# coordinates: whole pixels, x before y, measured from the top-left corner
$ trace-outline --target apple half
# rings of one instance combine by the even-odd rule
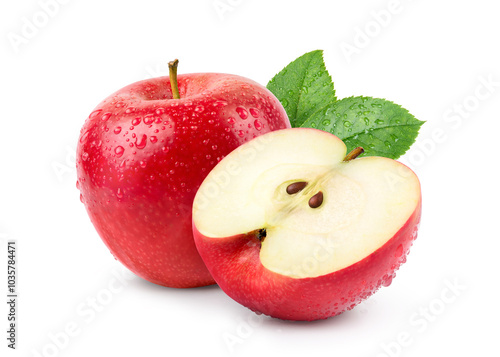
[[[382,285],[389,285],[396,271],[405,260],[413,241],[416,237],[421,213],[421,192],[418,178],[408,167],[394,160],[381,157],[356,157],[360,152],[346,155],[346,145],[336,136],[320,130],[299,128],[281,130],[265,134],[237,148],[216,165],[203,182],[194,199],[193,212],[193,231],[197,248],[204,262],[221,289],[236,301],[256,312],[287,320],[314,320],[328,318],[350,309],[373,293]]]

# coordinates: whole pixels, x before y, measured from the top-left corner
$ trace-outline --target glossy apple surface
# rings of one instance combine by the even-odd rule
[[[421,193],[418,178],[409,168],[394,160],[378,157],[360,157],[345,162],[346,147],[340,139],[328,133],[313,129],[288,129],[266,134],[236,149],[216,166],[201,185],[193,204],[193,227],[196,245],[211,274],[222,289],[231,297],[251,310],[282,319],[295,320],[314,320],[328,318],[351,308],[372,294],[382,285],[389,285],[396,271],[405,260],[417,232],[421,211]]]
[[[196,191],[207,174],[223,157],[242,144],[266,132],[290,127],[286,113],[277,99],[264,87],[248,79],[234,75],[206,73],[178,75],[180,99],[173,99],[169,77],[164,77],[137,82],[118,91],[99,104],[86,121],[81,131],[77,151],[78,186],[81,193],[81,199],[98,233],[113,255],[134,273],[154,283],[172,287],[193,287],[214,284],[213,279],[198,254],[193,239],[191,223],[192,204]]]

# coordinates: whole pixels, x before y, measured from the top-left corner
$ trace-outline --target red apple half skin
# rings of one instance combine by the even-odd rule
[[[197,247],[212,276],[223,291],[236,301],[257,313],[261,313],[284,320],[309,321],[329,318],[351,309],[378,290],[382,286],[387,286],[391,283],[397,269],[405,262],[411,246],[417,235],[421,214],[421,202],[420,187],[418,183],[418,199],[414,210],[398,231],[381,246],[370,254],[351,265],[328,274],[307,278],[296,278],[274,272],[266,268],[261,261],[260,253],[263,242],[262,231],[258,229],[242,234],[225,237],[207,237],[198,230],[193,218],[193,231]],[[289,129],[293,131],[316,129]],[[197,203],[195,198],[195,208]]]
[[[90,115],[82,128],[77,149],[77,185],[81,193],[81,199],[98,233],[115,258],[140,277],[159,285],[181,288],[195,287],[213,284],[213,279],[201,259],[194,244],[191,223],[192,202],[199,186],[210,171],[223,157],[242,144],[266,132],[291,127],[288,118],[280,103],[266,88],[251,80],[236,75],[205,73],[177,76],[180,99],[173,99],[169,76],[141,81],[125,87],[101,102]]]

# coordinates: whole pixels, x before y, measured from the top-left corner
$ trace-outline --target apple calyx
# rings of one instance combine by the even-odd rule
[[[364,149],[361,147],[356,147],[350,152],[349,152],[343,160],[343,162],[347,162],[353,160],[363,153],[364,153]]]
[[[179,60],[175,59],[174,61],[170,61],[168,64],[169,68],[169,72],[170,82],[172,90],[173,99],[180,99],[179,89],[178,88],[177,73],[177,69]]]

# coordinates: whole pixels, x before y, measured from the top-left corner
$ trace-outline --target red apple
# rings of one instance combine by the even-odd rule
[[[195,198],[193,208],[193,226],[196,245],[206,265],[219,286],[233,299],[254,311],[287,320],[316,320],[330,317],[352,308],[383,285],[388,285],[403,262],[416,235],[421,212],[421,193],[418,178],[409,168],[394,160],[378,157],[356,157],[363,151],[359,147],[346,156],[346,145],[335,136],[315,129],[287,129],[266,134],[239,147],[221,161],[204,180]]]
[[[234,75],[213,73],[182,74],[178,78],[179,99],[173,99],[172,87],[168,76],[142,81],[127,86],[113,94],[96,107],[82,127],[77,150],[78,186],[81,192],[81,199],[98,233],[113,255],[138,276],[157,284],[182,288],[208,285],[215,283],[199,255],[194,244],[191,223],[192,204],[196,191],[207,174],[223,157],[242,144],[266,132],[291,127],[285,112],[276,97],[264,87],[249,79]]]

